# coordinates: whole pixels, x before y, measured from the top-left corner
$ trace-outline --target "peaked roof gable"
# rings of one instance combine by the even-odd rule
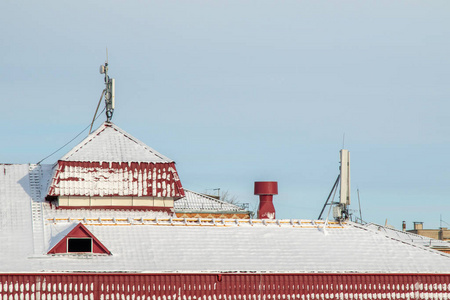
[[[174,161],[153,149],[112,123],[105,122],[95,131],[61,158],[62,161],[74,161],[83,162],[87,161],[108,162],[140,162],[163,163],[173,162]]]
[[[111,252],[80,222],[76,227],[71,230],[67,235],[52,248],[47,254],[69,253],[68,244],[67,240],[70,238],[92,238],[92,253],[101,254],[106,254],[111,255]]]
[[[99,128],[60,159],[55,167],[54,175],[47,194],[49,196],[128,196],[170,197],[178,199],[185,195],[175,167],[175,162],[149,147],[112,123],[105,122]]]

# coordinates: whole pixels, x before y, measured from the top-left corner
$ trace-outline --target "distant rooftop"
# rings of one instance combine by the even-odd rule
[[[207,195],[184,189],[186,196],[174,202],[174,207],[176,211],[189,212],[207,211],[238,212],[246,212],[246,210],[234,204],[211,197]]]
[[[426,247],[435,248],[450,248],[450,243],[446,241],[431,238],[413,233],[409,232],[402,231],[392,228],[385,226],[378,225],[373,223],[369,223],[363,226],[372,229],[384,234],[389,237],[404,241],[409,242]]]

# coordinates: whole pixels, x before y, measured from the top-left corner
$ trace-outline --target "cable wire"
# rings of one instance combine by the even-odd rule
[[[102,99],[106,91],[106,90],[105,88],[102,92],[101,96],[98,103],[94,116],[92,121],[91,124],[89,132],[89,134],[91,133],[94,122],[95,122],[97,113]],[[105,108],[106,110],[106,107]]]
[[[105,107],[94,120],[92,123],[91,123],[79,133],[72,139],[61,147],[49,155],[39,161],[37,164],[39,164],[43,161],[56,153],[65,147],[77,138],[84,132],[91,127],[91,124],[97,120],[105,110],[107,108]]]

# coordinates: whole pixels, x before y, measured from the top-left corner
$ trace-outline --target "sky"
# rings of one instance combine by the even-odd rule
[[[183,186],[193,191],[215,193],[216,187],[255,209],[259,200],[253,193],[254,181],[278,181],[279,193],[273,198],[278,218],[316,219],[339,173],[339,149],[349,149],[351,157],[352,212],[359,217],[358,190],[362,217],[365,221],[400,228],[403,220],[411,230],[414,221],[424,222],[424,228],[450,227],[450,121],[450,1],[424,1],[289,0],[283,1],[249,0],[209,1],[17,1],[0,1],[0,129],[0,163],[36,163],[68,142],[90,124],[104,86],[99,66],[105,62],[108,48],[109,75],[116,79],[116,106],[112,122],[151,147],[174,160]],[[66,147],[42,163],[54,163],[87,135],[86,131]],[[93,127],[97,127],[107,118],[102,114]]]

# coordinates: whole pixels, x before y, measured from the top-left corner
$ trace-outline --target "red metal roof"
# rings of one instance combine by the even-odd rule
[[[50,186],[48,195],[53,196],[144,196],[180,198],[185,196],[184,192],[175,167],[175,163],[121,162],[87,162],[65,161],[58,161],[57,169]]]
[[[278,299],[296,300],[343,299],[353,300],[360,299],[448,299],[450,295],[450,274],[444,274],[263,274],[249,274],[227,273],[205,274],[186,273],[172,274],[100,273],[40,274],[20,273],[22,274],[0,274],[0,295],[4,299],[67,299],[117,299],[153,299],[157,300],[170,299],[176,300],[181,299],[191,300],[198,299],[247,299],[251,300]]]

